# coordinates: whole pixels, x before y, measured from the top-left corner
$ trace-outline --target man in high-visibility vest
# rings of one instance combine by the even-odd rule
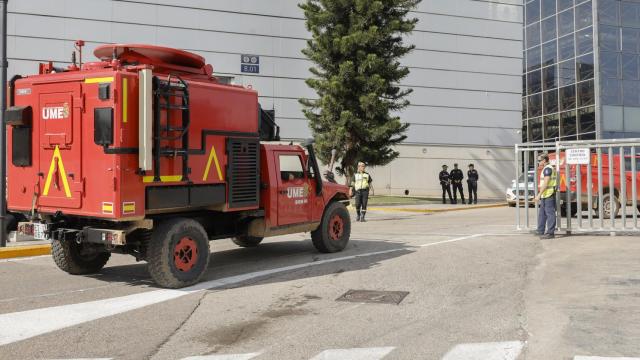
[[[357,215],[356,221],[365,222],[365,218],[367,210],[367,206],[370,188],[373,196],[372,178],[365,170],[365,162],[359,162],[357,171],[354,175],[351,185],[350,192],[351,196],[355,196],[355,203]]]
[[[541,154],[538,159],[540,168],[542,168],[538,190],[539,191],[535,198],[535,200],[539,203],[538,226],[537,231],[540,236],[541,234],[541,239],[549,239],[554,238],[554,236],[556,225],[556,202],[555,195],[557,184],[557,173],[555,168],[549,162],[549,158],[548,154]]]

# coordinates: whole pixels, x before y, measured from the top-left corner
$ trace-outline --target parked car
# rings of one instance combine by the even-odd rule
[[[512,180],[512,183],[510,187],[506,189],[506,200],[509,206],[514,207],[516,206],[516,202],[518,198],[520,199],[520,204],[524,206],[525,185],[524,174],[521,174],[518,180],[518,186],[516,186],[516,179]],[[528,199],[530,206],[535,206],[534,202],[533,202],[535,195],[534,170],[529,170],[527,178],[528,184]],[[519,192],[519,198],[516,194],[517,189]]]

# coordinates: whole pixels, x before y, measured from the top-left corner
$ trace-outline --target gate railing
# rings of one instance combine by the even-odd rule
[[[532,230],[537,227],[538,205],[533,198],[538,192],[540,172],[537,161],[539,154],[549,153],[551,164],[555,166],[558,176],[558,187],[555,194],[557,211],[557,229],[569,233],[574,231],[583,232],[640,232],[638,225],[639,206],[638,191],[640,176],[640,155],[637,151],[640,147],[640,139],[620,139],[618,140],[597,140],[567,141],[552,143],[534,143],[516,144],[515,149],[515,160],[516,180],[515,184],[516,226],[518,230]],[[533,172],[533,182],[529,181],[529,172]],[[533,216],[530,212],[535,209]],[[532,225],[531,219],[535,219]]]

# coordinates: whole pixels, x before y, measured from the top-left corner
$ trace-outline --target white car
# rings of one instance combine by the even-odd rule
[[[531,169],[528,173],[528,199],[530,206],[534,206],[535,190],[534,178],[535,172]],[[510,187],[506,189],[506,200],[510,207],[515,207],[516,205],[517,198],[516,194],[516,181],[514,178]],[[525,186],[524,175],[525,174],[521,174],[518,180],[519,193],[520,205],[524,205]]]

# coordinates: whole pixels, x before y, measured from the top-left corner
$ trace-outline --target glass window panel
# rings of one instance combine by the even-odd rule
[[[540,20],[540,4],[539,0],[534,0],[526,4],[526,24],[528,25]]]
[[[558,113],[553,115],[545,116],[544,119],[544,137],[545,141],[557,141],[559,136],[559,117]]]
[[[593,27],[589,27],[576,32],[576,56],[588,53],[593,52]]]
[[[625,2],[621,2],[621,20],[622,26],[635,27],[640,27],[640,4]]]
[[[527,102],[528,100],[527,110],[528,108],[528,115],[530,118],[542,115],[542,95],[543,94],[539,93],[528,97]]]
[[[523,74],[522,77],[522,94],[526,96],[527,94],[528,89],[527,88],[526,78],[526,74]]]
[[[557,88],[558,84],[557,73],[557,65],[553,65],[542,69],[542,80],[543,90],[547,90]]]
[[[622,78],[626,80],[639,80],[639,68],[638,57],[636,54],[622,53]]]
[[[542,0],[541,12],[541,16],[543,19],[556,13],[556,0]]]
[[[623,105],[625,106],[640,107],[640,82],[632,80],[623,80]]]
[[[527,118],[527,104],[526,97],[523,97],[522,100],[522,118],[525,119]]]
[[[600,70],[603,76],[603,77],[614,78],[620,78],[620,72],[621,74],[620,65],[620,54],[618,53],[606,52],[602,51],[600,55]]]
[[[575,9],[576,19],[575,29],[578,30],[593,24],[593,13],[591,1],[578,5]]]
[[[605,105],[622,105],[622,100],[621,81],[614,79],[603,78],[601,81],[601,93],[602,103]]]
[[[609,26],[601,26],[599,30],[600,34],[599,41],[599,45],[602,50],[615,51],[621,51],[620,38],[620,28]]]
[[[626,52],[637,53],[639,49],[638,50],[638,45],[640,37],[640,30],[636,29],[628,28],[622,28],[622,51]]]
[[[556,18],[557,17],[553,16],[543,20],[541,23],[541,40],[543,43],[556,38],[557,37],[556,26]]]
[[[528,137],[528,129],[527,122],[525,121],[523,121],[522,130],[522,142],[527,142],[529,138]]]
[[[559,98],[560,96],[559,104],[560,110],[570,110],[575,109],[576,105],[576,89],[575,85],[571,85],[561,88],[559,91]]]
[[[598,5],[599,23],[603,24],[619,26],[620,22],[619,11],[619,0],[598,0]]]
[[[558,36],[563,36],[572,33],[574,30],[574,13],[573,8],[558,14]]]
[[[568,35],[563,37],[558,40],[558,56],[560,61],[565,60],[571,59],[575,56],[574,41],[574,35]]]
[[[546,66],[557,62],[557,44],[556,40],[554,40],[549,42],[542,45],[542,66]]]
[[[528,70],[532,70],[540,68],[541,64],[541,50],[540,46],[539,46],[527,50],[527,62]]]
[[[594,78],[594,58],[592,53],[590,54],[584,55],[576,59],[577,75],[578,81],[588,80]]]
[[[575,77],[576,71],[575,63],[573,60],[569,60],[558,64],[559,72],[558,77],[559,75],[559,86],[563,86],[573,84],[576,82],[576,75]]]
[[[536,46],[540,44],[540,23],[538,22],[528,26],[526,30],[526,48],[530,48]]]
[[[573,5],[573,0],[557,0],[557,11],[559,12],[566,9],[571,8]]]
[[[578,114],[579,138],[582,140],[586,140],[595,139],[595,132],[596,128],[595,123],[595,109],[592,107],[584,109],[579,109]]]
[[[541,70],[537,70],[527,74],[527,92],[530,96],[532,94],[539,93],[541,90]]]
[[[578,91],[578,105],[579,107],[583,106],[592,105],[595,103],[595,99],[594,84],[593,80],[577,83]]]
[[[529,127],[530,141],[540,141],[543,139],[542,128],[542,119],[540,118],[536,118],[534,119],[530,119],[529,122]]]
[[[558,112],[558,91],[556,90],[552,90],[543,93],[543,112],[546,116],[546,114],[550,114]]]
[[[571,111],[565,112],[561,114],[561,138],[566,141],[576,140],[576,119],[577,121],[576,111]]]

